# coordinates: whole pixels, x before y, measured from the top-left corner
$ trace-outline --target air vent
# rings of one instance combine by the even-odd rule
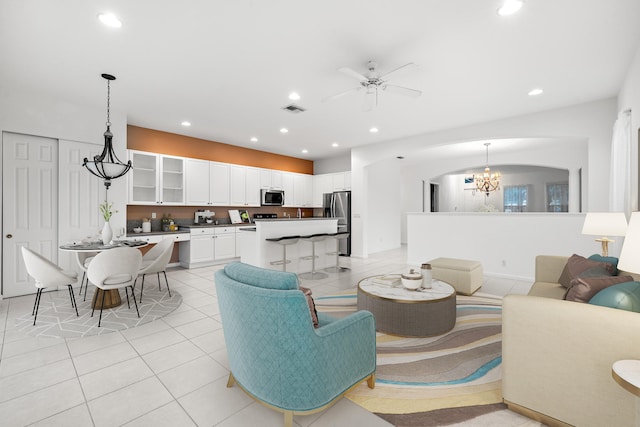
[[[300,113],[305,111],[307,110],[295,104],[290,104],[281,108],[292,113]]]

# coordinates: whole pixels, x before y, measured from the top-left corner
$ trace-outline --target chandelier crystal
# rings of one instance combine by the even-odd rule
[[[132,167],[131,161],[124,163],[117,157],[113,149],[112,139],[113,135],[110,129],[110,82],[116,79],[113,75],[105,74],[100,75],[107,80],[107,120],[106,124],[107,128],[104,134],[104,147],[101,154],[94,156],[92,161],[85,157],[82,165],[92,174],[104,180],[104,184],[107,190],[111,184],[111,180],[124,176]]]
[[[474,175],[475,184],[478,191],[485,193],[486,196],[489,196],[490,192],[495,191],[500,189],[500,182],[501,176],[500,172],[496,172],[492,173],[489,167],[489,156],[488,152],[490,143],[485,143],[486,149],[486,166],[483,173]]]

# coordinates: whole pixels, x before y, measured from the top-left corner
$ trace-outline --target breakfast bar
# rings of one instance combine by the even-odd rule
[[[241,257],[242,262],[260,267],[282,270],[282,247],[277,243],[266,240],[288,236],[310,236],[316,234],[337,233],[337,218],[281,218],[279,219],[255,219],[255,227],[243,227],[239,231],[243,236],[243,249]],[[312,268],[312,263],[310,257],[312,253],[312,243],[302,238],[295,243],[287,246],[286,257],[290,262],[286,264],[286,270],[295,273],[309,272]],[[332,266],[335,258],[326,254],[335,251],[335,243],[326,240],[316,243],[316,253],[315,266],[316,270]]]

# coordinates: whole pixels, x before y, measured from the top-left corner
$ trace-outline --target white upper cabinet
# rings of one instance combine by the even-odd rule
[[[260,177],[260,188],[269,189],[282,189],[283,183],[283,172],[278,170],[264,169],[259,169]]]
[[[331,193],[333,190],[333,183],[331,174],[322,174],[318,175],[313,175],[313,193],[312,202],[314,207],[323,207],[323,194],[327,193]]]
[[[230,176],[230,206],[260,206],[260,170],[256,168],[242,166],[232,165]]]
[[[227,164],[195,159],[186,159],[186,204],[194,206],[225,206],[229,205],[230,190],[229,187],[229,165]]]
[[[332,177],[332,191],[342,191],[351,189],[351,171],[341,172],[330,174]]]
[[[185,163],[183,158],[130,150],[128,155],[133,165],[129,178],[129,204],[152,204],[183,205],[185,201]]]
[[[282,172],[282,187],[284,194],[285,199],[284,204],[285,207],[295,207],[294,188],[294,176],[295,174],[287,172]]]
[[[294,174],[294,207],[312,207],[312,196],[313,186],[312,175],[304,174]]]

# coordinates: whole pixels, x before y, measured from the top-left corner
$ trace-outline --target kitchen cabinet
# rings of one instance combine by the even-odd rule
[[[158,204],[173,205],[185,205],[185,158],[129,150],[129,158],[132,162],[132,169],[128,177],[129,187],[129,204],[145,204],[154,205]]]
[[[230,175],[229,173],[230,165],[221,163],[195,159],[186,159],[186,204],[192,206],[228,206],[230,201]]]
[[[345,172],[340,172],[331,174],[332,178],[332,191],[343,191],[351,189],[351,174],[350,170]]]
[[[294,207],[312,207],[312,190],[313,186],[312,179],[312,175],[304,174],[294,174]],[[286,198],[286,192],[285,195]]]
[[[284,207],[294,207],[294,173],[283,172],[282,175],[282,188],[284,192],[285,199],[284,203]]]
[[[260,188],[269,189],[282,189],[283,182],[282,181],[283,172],[282,171],[267,169],[260,169]]]
[[[232,165],[230,172],[230,206],[260,206],[260,170],[256,168]]]
[[[219,261],[231,259],[236,257],[236,227],[204,227],[200,228],[192,228],[190,232],[190,240],[180,245],[179,250],[179,258],[181,267],[190,268],[202,267],[212,265]]]
[[[314,207],[323,208],[323,196],[325,193],[329,193],[333,192],[333,187],[332,174],[322,174],[318,175],[313,175],[313,191],[312,202]]]

